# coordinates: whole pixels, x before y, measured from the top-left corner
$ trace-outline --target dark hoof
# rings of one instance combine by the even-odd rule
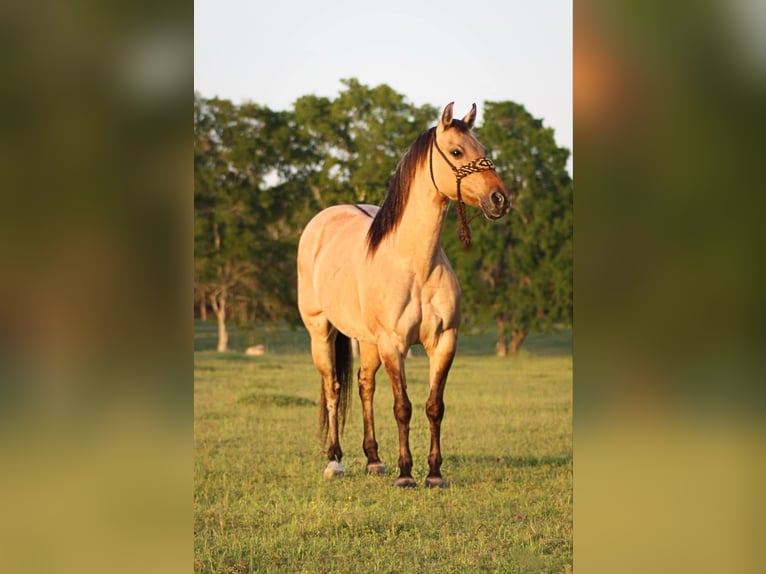
[[[425,487],[430,488],[449,488],[449,483],[441,477],[427,477],[425,480]]]
[[[381,476],[386,474],[386,469],[385,465],[381,462],[374,462],[376,463],[371,463],[367,465],[366,470],[366,474],[376,476]]]
[[[417,488],[417,483],[413,478],[409,477],[400,477],[394,482],[394,486],[402,488]]]

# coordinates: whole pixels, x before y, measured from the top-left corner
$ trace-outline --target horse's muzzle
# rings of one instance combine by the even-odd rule
[[[481,200],[481,208],[484,214],[488,219],[493,220],[498,219],[508,213],[511,207],[511,201],[507,191],[501,188],[496,188],[490,192],[486,198]]]

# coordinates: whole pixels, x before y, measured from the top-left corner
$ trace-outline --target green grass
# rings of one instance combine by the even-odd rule
[[[346,477],[328,482],[321,475],[327,461],[317,437],[319,379],[308,354],[308,338],[304,331],[273,327],[256,332],[257,341],[266,345],[267,355],[247,358],[240,352],[216,354],[213,324],[197,324],[195,363],[195,572],[335,573],[360,572],[381,573],[570,572],[572,561],[572,379],[571,334],[530,337],[518,359],[496,358],[492,354],[492,333],[463,334],[445,393],[446,411],[442,432],[443,473],[452,488],[432,491],[421,486],[427,472],[429,433],[424,408],[427,392],[427,360],[421,351],[407,360],[408,390],[414,407],[410,439],[419,489],[394,489],[398,448],[390,385],[381,369],[375,401],[377,434],[381,456],[390,470],[386,477],[369,477],[364,474],[361,409],[356,394],[342,442]],[[234,349],[244,346],[244,336],[232,335]]]

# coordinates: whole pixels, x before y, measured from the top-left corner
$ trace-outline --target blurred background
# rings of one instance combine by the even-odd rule
[[[0,459],[0,511],[2,515],[0,559],[5,570],[17,572],[157,572],[188,571],[191,560],[193,357],[190,313],[192,260],[191,140],[193,75],[192,4],[183,2],[99,3],[10,0],[0,7],[3,79],[0,85],[0,194]]]
[[[4,517],[0,560],[12,572],[188,571],[192,557],[192,304],[193,246],[192,177],[193,5],[177,2],[116,4],[11,0],[0,9],[4,77],[0,91],[0,187],[3,199],[0,238],[0,447],[3,461],[0,502]],[[578,179],[575,222],[575,566],[580,572],[758,572],[757,550],[766,517],[764,498],[763,274],[764,235],[761,173],[766,79],[766,12],[757,0],[648,2],[577,0],[574,4],[574,142]],[[467,10],[454,16],[477,30],[492,13]]]
[[[760,570],[756,537],[764,523],[764,442],[764,307],[760,293],[763,282],[764,227],[759,220],[764,203],[760,173],[766,80],[766,13],[763,3],[747,0],[732,2],[607,2],[575,1],[574,97],[578,184],[575,211],[575,473],[575,566],[582,572],[754,572]]]

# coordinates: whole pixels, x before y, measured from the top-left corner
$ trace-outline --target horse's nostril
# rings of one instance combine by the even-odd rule
[[[502,207],[505,203],[505,198],[502,193],[496,191],[491,194],[491,199],[494,205],[498,207]]]

